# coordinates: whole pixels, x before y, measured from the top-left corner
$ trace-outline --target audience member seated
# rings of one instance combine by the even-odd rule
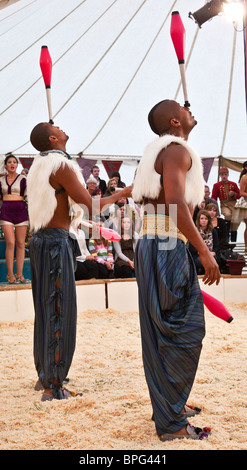
[[[106,219],[102,212],[99,211],[96,206],[96,213],[93,217],[93,221],[97,223],[101,222],[105,222],[106,220]],[[92,193],[91,197],[94,199],[100,199],[102,196],[102,192],[100,188],[98,186]]]
[[[200,210],[197,216],[196,223],[199,232],[207,246],[209,250],[217,261],[217,257],[219,244],[217,232],[213,228],[213,227],[209,213],[205,210]],[[199,274],[204,274],[204,269],[197,251],[190,243],[189,248],[194,260],[198,275]]]
[[[76,220],[72,223],[69,230],[71,238],[73,238],[77,240],[81,253],[81,255],[76,258],[77,263],[76,264],[75,280],[85,280],[93,278],[98,278],[98,267],[96,262],[93,257],[89,252],[86,243],[85,234],[83,230],[79,228],[78,224]]]
[[[217,209],[217,215],[220,215],[219,207],[217,201],[211,198],[210,195],[210,190],[208,185],[205,185],[204,188],[204,199],[206,207],[207,205],[212,203],[216,205]]]
[[[134,266],[134,255],[138,236],[136,232],[134,232],[134,226],[132,221],[130,217],[124,216],[121,219],[121,240],[118,242],[113,242],[114,247],[115,251],[115,264],[114,273],[116,278],[128,278],[135,277]]]
[[[228,232],[226,223],[225,219],[216,216],[216,212],[217,208],[215,204],[208,204],[207,209],[211,217],[214,232],[217,231],[219,243],[219,249],[217,255],[217,261],[219,265],[222,274],[229,274],[229,268],[227,260],[230,259],[242,259],[240,254],[235,251],[234,253],[232,244],[229,244],[228,239]]]
[[[100,188],[98,187],[93,191],[91,196],[96,199],[97,198],[101,198],[102,196],[102,192]]]
[[[206,206],[206,210],[209,212],[211,219],[213,227],[217,232],[218,236],[219,244],[219,250],[226,249],[228,249],[230,246],[228,242],[228,234],[225,219],[221,218],[217,216],[217,205],[213,203],[211,203]]]
[[[106,191],[104,195],[104,197],[108,197],[112,195],[115,191],[119,191],[122,189],[118,188],[117,187],[117,181],[115,178],[111,178],[108,182]],[[102,214],[106,220],[115,216],[115,204],[113,204],[111,205],[105,209],[103,207],[102,211]]]
[[[114,206],[114,212],[112,212],[108,220],[107,221],[107,226],[112,229],[116,231],[120,234],[121,230],[121,219],[124,214],[124,203],[116,203]]]
[[[117,187],[122,188],[124,188],[126,185],[121,179],[120,173],[116,171],[111,174],[111,178],[115,178],[117,182]]]
[[[107,240],[99,234],[99,238],[95,239],[91,238],[88,244],[90,253],[97,264],[98,272],[98,278],[103,279],[113,277],[114,267],[113,249],[113,245],[111,241]],[[102,223],[99,225],[103,225]]]
[[[125,198],[121,198],[115,203],[114,208],[114,212],[110,213],[110,217],[108,220],[108,226],[119,232],[120,232],[121,228],[120,224],[121,220],[121,219],[124,215],[130,217],[134,225],[134,228],[135,232],[139,233],[141,227],[142,221],[139,209],[129,203],[129,199]]]
[[[193,217],[194,222],[196,223],[197,218],[199,211],[203,210],[207,207],[206,206],[205,200],[203,200],[200,205],[196,206],[194,210]]]
[[[93,165],[91,169],[91,173],[94,177],[96,179],[97,185],[101,190],[102,194],[103,196],[106,190],[106,184],[105,180],[101,179],[99,176],[100,170],[98,166],[97,165]]]
[[[92,195],[97,188],[97,181],[94,177],[93,175],[90,175],[86,182],[87,186],[87,189],[90,195],[92,196]]]
[[[117,179],[115,178],[110,178],[107,184],[106,190],[104,196],[107,197],[111,195],[111,194],[116,190],[114,189],[118,187],[117,183]]]
[[[140,207],[134,202],[132,198],[122,198],[118,200],[116,204],[120,205],[120,203],[124,203],[124,214],[130,217],[131,217],[133,224],[134,222],[134,227],[136,232],[139,233],[141,228],[142,222],[142,213]]]

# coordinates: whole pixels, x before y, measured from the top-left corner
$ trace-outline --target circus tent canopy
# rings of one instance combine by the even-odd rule
[[[126,161],[139,159],[147,143],[156,136],[148,128],[147,113],[155,103],[165,98],[176,99],[182,104],[183,98],[177,61],[170,35],[171,11],[179,11],[186,30],[186,64],[187,82],[191,109],[199,123],[190,135],[190,142],[204,158],[221,156],[240,162],[247,159],[243,24],[234,24],[223,15],[213,18],[200,29],[188,16],[188,12],[197,10],[204,3],[197,0],[72,0],[20,0],[6,8],[0,10],[0,86],[1,93],[0,108],[0,155],[13,150],[15,154],[24,156],[36,153],[29,141],[30,132],[36,123],[49,120],[44,85],[39,64],[41,45],[47,45],[53,62],[51,91],[54,122],[68,133],[70,137],[67,148],[68,153],[94,159],[112,157]]]

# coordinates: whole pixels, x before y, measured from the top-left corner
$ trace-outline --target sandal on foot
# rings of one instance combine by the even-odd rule
[[[14,274],[12,275],[7,275],[6,278],[7,279],[9,284],[17,284],[18,282]]]
[[[195,407],[191,405],[185,405],[184,407],[186,416],[188,417],[192,417],[200,413],[201,412],[201,408]]]
[[[169,441],[177,439],[186,439],[201,440],[208,437],[211,432],[211,429],[205,426],[202,430],[201,428],[192,426],[188,423],[186,426],[186,429],[188,434],[184,435],[180,435],[172,433],[165,433],[159,436],[159,438],[162,442],[167,441]]]
[[[42,394],[41,401],[50,401],[54,399],[58,399],[60,400],[64,399],[68,399],[72,397],[80,396],[84,395],[82,393],[78,393],[72,392],[64,388],[62,388],[58,391],[57,396],[55,396],[53,395],[45,392]]]
[[[36,391],[40,391],[45,389],[44,388],[40,380],[41,379],[38,379],[34,387],[35,392]],[[69,380],[69,378],[65,378],[63,383],[67,383]]]
[[[18,283],[24,284],[28,284],[32,282],[28,279],[25,279],[23,275],[19,275],[15,274],[17,275],[15,276]]]

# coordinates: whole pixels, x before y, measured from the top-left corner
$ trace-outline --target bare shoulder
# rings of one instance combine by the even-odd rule
[[[51,174],[50,177],[50,184],[56,189],[62,187],[66,188],[72,185],[78,184],[78,180],[75,171],[70,166],[65,164],[60,165],[56,172]]]
[[[155,164],[155,168],[157,172],[161,174],[164,170],[164,168],[168,168],[176,167],[185,168],[187,172],[191,165],[191,158],[189,153],[187,149],[182,145],[176,143],[172,143],[167,147],[160,152],[158,156]]]
[[[75,178],[76,176],[75,172],[72,167],[66,164],[66,160],[64,163],[59,166],[59,167],[53,175],[56,179],[58,179]]]
[[[246,174],[242,176],[240,181],[240,185],[243,186],[243,185],[247,185],[247,174]]]

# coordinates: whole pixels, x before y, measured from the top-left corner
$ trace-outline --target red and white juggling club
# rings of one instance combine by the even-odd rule
[[[41,48],[40,61],[40,66],[42,73],[46,89],[46,93],[48,109],[49,121],[52,124],[54,124],[52,117],[51,96],[51,83],[52,65],[52,61],[50,56],[49,51],[47,46],[42,46]]]
[[[219,318],[229,323],[233,320],[233,318],[223,304],[223,303],[213,297],[207,293],[203,291],[200,292],[202,292],[204,305],[207,307],[210,312]]]
[[[188,100],[188,96],[186,79],[185,70],[185,61],[184,57],[185,53],[185,39],[186,35],[184,26],[178,11],[174,11],[172,14],[171,19],[170,34],[178,60],[184,96],[185,103],[184,104],[185,107],[190,107],[190,104]]]

